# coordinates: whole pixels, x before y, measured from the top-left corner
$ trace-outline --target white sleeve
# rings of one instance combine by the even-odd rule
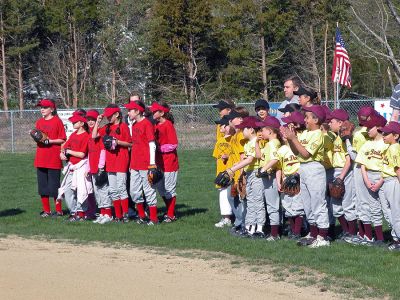
[[[155,165],[155,157],[156,145],[154,141],[150,141],[149,143],[150,155],[150,165]]]
[[[346,142],[347,151],[352,161],[355,161],[357,154],[354,150],[351,143],[349,139],[346,139],[345,144]]]

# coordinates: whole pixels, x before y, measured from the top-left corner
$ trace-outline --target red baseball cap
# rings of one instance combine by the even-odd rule
[[[377,113],[375,114],[373,114],[368,120],[364,122],[364,126],[370,129],[370,128],[377,127],[383,127],[386,125],[387,121],[384,117]]]
[[[320,105],[314,105],[307,107],[303,107],[302,109],[307,112],[311,112],[322,122],[324,122],[326,117],[326,114],[324,108]]]
[[[282,118],[282,121],[288,124],[291,123],[295,123],[300,125],[304,125],[305,123],[304,119],[304,115],[300,112],[298,111],[294,111],[296,112],[292,112],[290,116]]]
[[[91,109],[93,110],[88,110],[86,114],[86,118],[91,118],[96,120],[99,115],[99,112],[97,110]]]
[[[161,105],[157,102],[153,102],[150,107],[150,111],[153,113],[158,111],[162,111],[165,112],[165,113],[170,111],[170,109]]]
[[[263,127],[269,127],[278,129],[280,128],[280,124],[279,120],[275,117],[271,116],[267,116],[265,120],[264,121],[256,122],[255,125],[260,128]]]
[[[140,111],[140,112],[144,112],[145,110],[146,109],[141,106],[135,101],[131,101],[127,104],[123,104],[125,105],[123,106],[129,110],[136,109]]]
[[[108,118],[109,117],[111,117],[114,113],[118,112],[121,113],[121,111],[119,107],[108,107],[104,109],[103,115]]]
[[[52,101],[48,99],[42,99],[38,102],[37,106],[43,107],[47,107],[56,108],[55,103]]]
[[[255,128],[259,127],[255,124],[259,121],[256,117],[252,116],[249,116],[244,118],[242,123],[236,126],[235,127],[239,129],[248,128]]]
[[[76,114],[72,116],[68,119],[68,120],[73,123],[79,122],[79,121],[83,122],[87,122],[86,118],[81,115],[77,114]]]
[[[330,114],[330,119],[336,119],[342,121],[344,121],[349,120],[349,116],[347,112],[343,109],[334,109]]]
[[[359,121],[359,125],[361,126],[365,126],[365,123],[370,119],[372,115],[377,114],[377,112],[370,106],[364,106],[360,108],[357,114],[357,116]]]
[[[389,133],[400,134],[400,123],[394,121],[390,121],[389,123],[379,130],[378,131],[385,133]]]

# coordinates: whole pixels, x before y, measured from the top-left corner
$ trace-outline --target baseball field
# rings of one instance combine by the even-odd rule
[[[150,227],[133,223],[98,225],[90,222],[68,223],[61,218],[40,219],[39,214],[40,206],[36,190],[36,178],[32,154],[0,154],[0,257],[3,273],[0,277],[0,287],[3,291],[9,274],[18,278],[18,272],[29,273],[30,264],[35,264],[36,260],[43,264],[40,276],[47,273],[59,276],[59,284],[63,286],[63,272],[68,264],[65,260],[82,260],[82,272],[75,270],[75,276],[83,276],[88,265],[99,266],[98,272],[109,272],[110,284],[115,278],[123,277],[124,262],[128,261],[127,253],[132,250],[138,258],[137,265],[148,272],[137,273],[142,280],[154,272],[153,281],[161,280],[159,272],[168,272],[168,268],[160,259],[159,255],[171,258],[170,272],[184,274],[190,269],[197,273],[205,273],[199,279],[212,287],[212,282],[222,278],[220,288],[231,288],[240,286],[243,291],[268,284],[258,279],[267,277],[279,296],[300,298],[296,288],[306,292],[305,298],[321,298],[324,293],[327,298],[337,295],[367,298],[400,298],[400,286],[397,281],[400,270],[400,256],[383,248],[361,247],[335,243],[330,247],[316,249],[300,248],[292,241],[283,239],[270,244],[264,240],[241,239],[231,236],[226,229],[216,229],[213,224],[219,220],[217,193],[213,185],[214,165],[210,151],[180,151],[180,172],[178,182],[178,222]],[[188,286],[188,294],[208,297],[201,288],[182,280],[182,287]],[[21,249],[25,249],[27,253],[43,253],[42,248],[50,248],[49,244],[55,247],[42,258],[36,256],[29,261]],[[77,244],[82,249],[79,256],[70,255],[71,248],[70,244]],[[241,279],[249,276],[238,271],[246,270],[256,279],[243,283]],[[49,265],[46,256],[53,254],[60,261]],[[54,246],[53,240],[62,241],[64,246]],[[150,291],[147,298],[158,298]],[[30,243],[19,237],[33,239]],[[216,294],[215,298],[220,298],[226,294]],[[159,282],[152,287],[161,288]],[[213,277],[216,271],[222,275]],[[84,287],[90,289],[93,285],[89,284]],[[106,250],[109,246],[116,250]],[[293,293],[283,293],[292,289]],[[390,235],[386,227],[386,235]],[[15,266],[14,261],[21,264]],[[259,298],[254,293],[253,298]],[[236,280],[238,284],[231,283]]]

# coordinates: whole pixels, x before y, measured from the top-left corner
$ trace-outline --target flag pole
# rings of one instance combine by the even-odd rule
[[[340,108],[339,97],[340,88],[339,83],[338,76],[336,79],[336,95],[335,108],[336,109]],[[338,21],[337,23],[337,28],[339,28]],[[337,69],[337,76],[339,75]]]

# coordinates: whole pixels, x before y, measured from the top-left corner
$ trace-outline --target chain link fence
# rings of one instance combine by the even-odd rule
[[[215,140],[215,126],[214,121],[219,119],[218,111],[209,104],[200,104],[196,105],[173,105],[171,111],[174,117],[179,141],[179,150],[205,149],[210,149],[214,146]],[[26,110],[22,111],[0,111],[0,152],[34,152],[36,145],[29,136],[29,131],[34,127],[36,120],[42,117],[39,110]],[[352,121],[356,121],[357,112],[361,106],[374,106],[375,100],[369,99],[367,100],[340,100],[340,108],[344,109],[350,114]],[[254,103],[239,103],[238,106],[243,106],[247,108],[251,115],[255,115],[254,107]],[[280,102],[271,102],[271,115],[275,115]],[[332,110],[334,105],[332,101],[328,101],[328,105]]]

